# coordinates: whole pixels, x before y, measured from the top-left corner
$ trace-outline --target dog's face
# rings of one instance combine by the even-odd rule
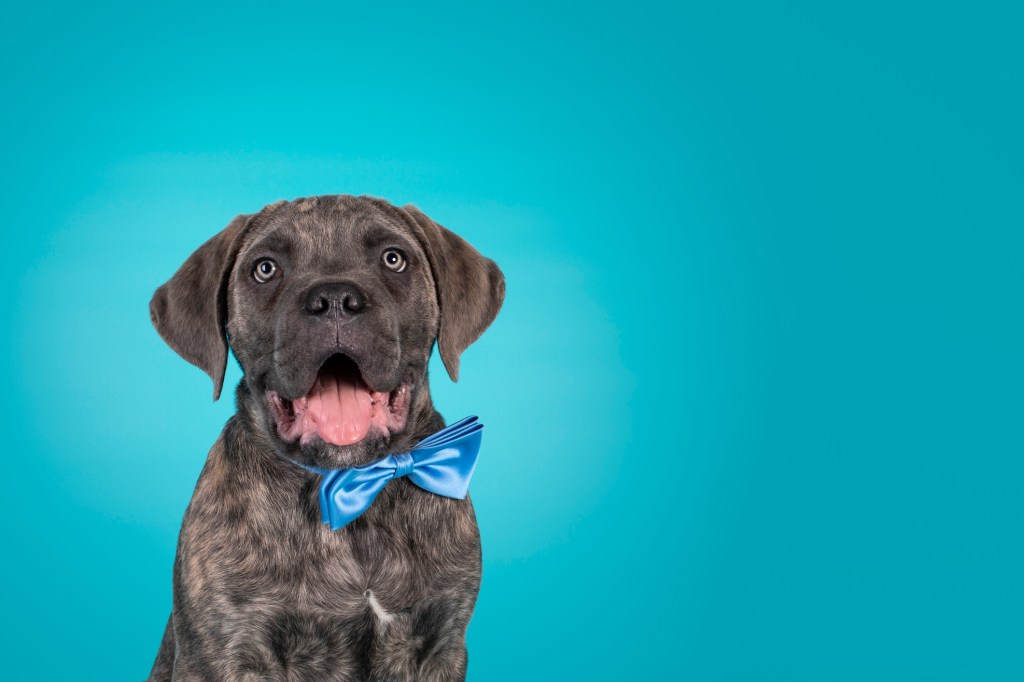
[[[275,203],[252,215],[239,216],[226,229],[201,247],[153,297],[150,314],[159,333],[181,356],[210,373],[219,396],[227,354],[227,339],[243,370],[247,405],[257,426],[280,454],[307,465],[334,468],[362,465],[411,445],[403,436],[414,431],[424,412],[415,406],[429,403],[427,364],[435,338],[449,374],[456,380],[460,354],[494,320],[503,298],[504,282],[500,269],[465,242],[412,207],[397,208],[379,199],[340,195]]]

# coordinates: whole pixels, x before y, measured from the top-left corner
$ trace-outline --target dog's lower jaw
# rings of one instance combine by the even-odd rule
[[[402,430],[396,433],[378,434],[376,447],[370,447],[374,434],[369,434],[365,442],[346,447],[341,447],[326,443],[311,443],[301,446],[297,443],[285,443],[276,431],[276,423],[265,398],[265,391],[260,387],[252,387],[244,376],[236,390],[237,415],[260,448],[294,467],[296,462],[303,465],[331,469],[363,466],[391,454],[410,451],[420,441],[444,427],[444,420],[434,407],[426,377],[421,383],[410,386],[408,406]]]
[[[367,384],[357,363],[342,353],[333,353],[322,363],[313,382],[302,395],[287,395],[271,388],[264,392],[269,412],[274,418],[277,435],[286,444],[297,442],[301,445],[317,441],[333,444],[342,447],[355,444],[369,437],[401,433],[405,429],[412,391],[415,384],[415,373],[410,368],[398,384],[386,390],[376,390]]]

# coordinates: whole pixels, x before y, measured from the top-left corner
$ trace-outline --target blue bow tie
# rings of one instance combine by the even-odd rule
[[[477,417],[471,416],[444,428],[418,443],[409,453],[393,454],[366,466],[346,469],[325,469],[303,465],[299,465],[323,476],[319,491],[322,522],[337,531],[366,511],[378,494],[390,480],[404,476],[420,488],[439,495],[464,500],[477,461],[481,442],[483,425],[477,422]]]

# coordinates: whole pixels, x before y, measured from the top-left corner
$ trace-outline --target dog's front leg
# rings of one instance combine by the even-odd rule
[[[400,612],[389,614],[379,622],[378,635],[374,653],[371,679],[377,682],[405,682],[409,681],[448,682],[465,680],[468,660],[465,635],[475,595],[445,595],[426,600]]]
[[[173,627],[173,616],[169,616],[168,620],[162,640],[156,658],[146,682],[171,682],[173,673],[174,660],[176,651]]]
[[[199,660],[190,652],[191,647],[186,644],[184,647],[176,640],[177,645],[174,654],[172,675],[167,679],[171,682],[200,682],[218,680],[239,679],[222,674],[211,666]]]

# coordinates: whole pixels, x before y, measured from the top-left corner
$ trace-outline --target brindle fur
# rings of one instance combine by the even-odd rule
[[[505,285],[496,264],[412,207],[399,208],[371,197],[329,196],[274,203],[257,214],[241,216],[192,255],[170,281],[156,292],[151,308],[154,325],[175,351],[210,374],[219,395],[229,342],[245,373],[235,393],[238,409],[211,450],[183,521],[173,573],[173,609],[149,680],[464,680],[467,663],[465,635],[481,579],[480,539],[471,502],[430,494],[401,478],[388,484],[365,513],[336,532],[320,523],[317,477],[284,458],[332,468],[365,464],[392,452],[401,452],[445,424],[430,399],[426,366],[434,340],[453,379],[457,377],[460,353],[482,333],[500,309]],[[406,377],[414,377],[408,419],[403,432],[345,447],[288,445],[279,440],[263,394],[268,387],[295,398],[305,392],[323,361],[337,351],[355,358],[365,379],[375,390],[390,390]],[[371,302],[364,315],[311,320],[299,303],[313,286],[338,281],[355,283]],[[270,254],[286,271],[275,290],[251,282],[252,260]],[[382,269],[376,259],[384,245],[401,247],[409,255],[409,273],[403,278]]]

